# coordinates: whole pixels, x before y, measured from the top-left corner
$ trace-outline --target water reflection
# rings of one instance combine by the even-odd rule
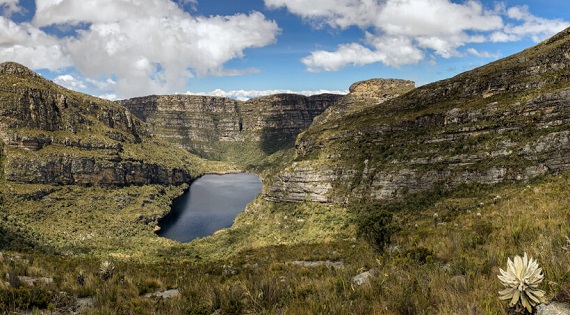
[[[208,236],[221,229],[231,226],[236,215],[244,209],[246,205],[254,199],[261,192],[261,180],[256,175],[240,173],[236,174],[215,175],[211,174],[203,176],[192,183],[189,190],[185,194],[174,200],[171,211],[160,223],[161,230],[157,234],[161,236],[181,242],[188,242],[198,237]]]

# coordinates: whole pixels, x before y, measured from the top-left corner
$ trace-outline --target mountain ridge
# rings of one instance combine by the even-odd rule
[[[494,184],[507,180],[529,179],[543,174],[558,174],[569,168],[570,149],[567,145],[570,92],[570,27],[553,38],[520,53],[447,79],[419,87],[401,96],[319,124],[314,124],[301,134],[296,143],[296,155],[291,164],[272,178],[264,193],[265,198],[274,201],[308,201],[343,203],[349,199],[377,201],[400,198],[409,193],[417,193],[437,187],[447,190],[468,183]],[[522,131],[535,134],[526,138],[516,135]],[[543,148],[537,151],[532,151],[531,146]]]
[[[312,120],[339,99],[340,95],[326,94],[308,97],[294,94],[278,94],[241,101],[223,97],[184,95],[157,95],[135,98],[119,101],[139,118],[147,123],[152,133],[157,135],[176,145],[204,158],[237,162],[246,165],[285,148],[292,148],[297,134],[308,127]],[[243,159],[244,147],[248,152],[247,157]]]
[[[41,77],[23,66],[10,62],[0,64],[1,85],[0,90],[1,108],[0,135],[6,146],[4,173],[8,180],[18,182],[53,184],[76,184],[89,185],[93,184],[120,185],[155,183],[167,183],[180,184],[189,182],[192,176],[182,163],[170,169],[164,168],[150,156],[132,156],[127,147],[135,147],[145,142],[151,147],[157,148],[162,144],[152,144],[149,132],[140,120],[135,117],[126,109],[112,102],[65,89]]]
[[[527,253],[538,260],[547,280],[541,284],[551,305],[570,301],[569,220],[570,140],[569,29],[540,45],[485,67],[414,90],[412,81],[370,80],[355,83],[350,94],[330,106],[296,137],[295,148],[276,151],[262,173],[264,190],[235,220],[232,227],[184,245],[155,235],[157,220],[169,211],[172,200],[188,186],[168,180],[177,169],[192,178],[228,165],[205,161],[153,135],[146,125],[117,104],[67,90],[12,64],[3,65],[10,73],[0,74],[0,246],[0,274],[8,276],[0,284],[0,312],[60,312],[169,314],[173,313],[398,314],[507,314],[513,311],[496,296],[501,289],[497,274],[513,256]],[[158,166],[164,171],[142,170],[138,179],[134,166]],[[195,120],[210,129],[217,115]],[[217,120],[239,130],[239,120]],[[256,141],[251,155],[266,154]],[[246,155],[244,163],[260,162]],[[242,154],[249,148],[237,142]]]

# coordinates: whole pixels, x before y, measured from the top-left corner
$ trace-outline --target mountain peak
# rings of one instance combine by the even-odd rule
[[[5,63],[0,63],[0,74],[9,74],[24,75],[37,76],[37,74],[28,68],[18,63],[14,62],[3,62]]]

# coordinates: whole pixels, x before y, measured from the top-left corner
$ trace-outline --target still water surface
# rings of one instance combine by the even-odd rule
[[[236,174],[213,175],[213,174],[205,175],[194,181],[187,192],[174,200],[171,212],[161,220],[159,224],[161,228],[157,235],[181,242],[189,242],[196,238],[211,235],[216,231],[231,226],[237,214],[244,210],[246,205],[250,202],[260,193],[262,184],[258,176],[251,174],[240,173]]]

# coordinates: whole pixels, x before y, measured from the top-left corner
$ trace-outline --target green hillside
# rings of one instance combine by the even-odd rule
[[[227,163],[206,161],[149,134],[147,126],[119,104],[68,91],[13,63],[0,64],[0,106],[1,170],[0,185],[0,313],[167,314],[514,314],[497,295],[503,287],[496,275],[507,266],[507,259],[525,252],[537,260],[546,278],[540,285],[551,305],[570,302],[570,174],[570,28],[550,39],[520,53],[445,80],[410,90],[412,82],[400,82],[406,89],[397,89],[398,98],[383,97],[383,88],[393,89],[394,80],[375,80],[357,84],[350,94],[325,110],[296,141],[295,148],[278,152],[262,166],[263,192],[237,218],[232,227],[185,245],[158,237],[153,232],[159,218],[169,211],[170,203],[192,179],[206,172],[240,170]]]

